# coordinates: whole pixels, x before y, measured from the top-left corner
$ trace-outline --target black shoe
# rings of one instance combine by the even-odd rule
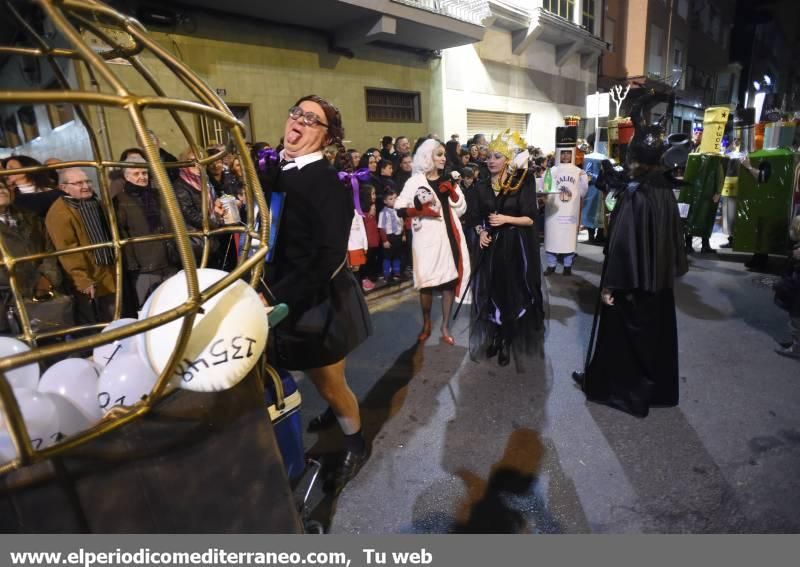
[[[728,249],[732,248],[733,244],[732,240],[729,239],[728,242],[719,246],[720,249]]]
[[[495,336],[491,343],[487,348],[486,354],[487,358],[491,358],[495,356],[499,351],[501,347],[501,342],[499,336]]]
[[[502,341],[499,348],[498,353],[498,362],[499,366],[507,366],[510,362],[510,345],[507,341]]]
[[[562,275],[567,276],[571,276],[572,274],[572,272],[571,267],[564,267],[562,273]]]
[[[544,275],[547,276],[551,275],[555,273],[556,269],[555,267],[547,267],[545,271],[544,270]]]
[[[753,271],[762,271],[766,270],[769,262],[767,254],[755,254],[745,263],[745,267]]]
[[[331,490],[335,496],[338,496],[347,483],[356,476],[365,462],[369,459],[371,452],[371,446],[368,445],[362,453],[357,453],[350,451],[346,451],[343,459],[334,474],[331,484]]]
[[[336,417],[331,408],[329,406],[325,411],[310,420],[306,431],[310,433],[329,428],[336,423]]]
[[[792,341],[777,341],[778,345],[783,349],[787,349],[791,347],[793,343]]]
[[[582,390],[583,390],[585,382],[585,373],[576,371],[572,373],[572,377],[577,386]]]
[[[718,252],[717,251],[710,247],[708,247],[704,246],[703,248],[702,246],[700,253],[703,254],[715,254]]]
[[[783,348],[775,349],[776,353],[782,356],[795,359],[800,360],[800,350],[796,350],[791,343],[788,348]]]

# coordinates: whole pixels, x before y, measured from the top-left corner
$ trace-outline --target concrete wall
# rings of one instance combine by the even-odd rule
[[[625,65],[626,41],[626,23],[628,3],[627,0],[606,0],[606,4],[605,17],[603,22],[604,38],[611,41],[613,47],[612,51],[605,52],[601,57],[601,75],[607,77],[620,78],[630,76]],[[614,20],[614,32],[613,37],[608,37],[608,31],[605,27],[608,19]]]
[[[645,75],[647,60],[648,10],[649,0],[627,0],[628,5],[625,17],[625,46],[623,64],[628,76],[640,76]]]
[[[283,133],[287,109],[302,95],[314,93],[333,102],[342,111],[347,146],[362,150],[377,145],[383,135],[407,134],[410,138],[441,129],[442,118],[438,60],[423,61],[410,54],[374,48],[361,48],[353,59],[329,53],[326,39],[312,32],[217,16],[212,19],[201,14],[196,17],[199,30],[192,36],[152,32],[155,39],[192,69],[214,89],[226,89],[222,98],[229,104],[251,104],[253,141],[267,141],[275,146]],[[421,92],[422,122],[416,123],[366,122],[365,87],[372,87]],[[178,153],[185,145],[176,126],[157,120],[153,127],[171,152]],[[126,116],[110,117],[115,146],[121,148],[136,144],[131,132],[124,138]],[[164,66],[154,64],[153,69],[160,82],[178,91],[184,90]],[[125,82],[148,91],[133,69],[119,66],[114,69]]]
[[[555,46],[537,40],[520,56],[512,54],[511,34],[503,30],[489,29],[481,42],[444,51],[445,101],[445,132],[450,133],[457,132],[463,135],[467,130],[467,109],[531,114],[525,139],[532,144],[549,150],[554,148],[554,128],[563,124],[563,116],[573,114],[584,115],[585,95],[596,91],[596,68],[580,69],[580,55],[574,55],[560,68],[555,65]]]

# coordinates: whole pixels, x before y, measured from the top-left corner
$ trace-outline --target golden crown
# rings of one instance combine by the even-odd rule
[[[516,150],[522,150],[527,148],[527,144],[517,131],[511,132],[510,129],[507,129],[497,136],[492,138],[488,146],[489,153],[500,153],[510,160],[514,155]]]

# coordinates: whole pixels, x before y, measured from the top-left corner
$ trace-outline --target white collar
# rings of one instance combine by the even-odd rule
[[[35,185],[31,184],[17,184],[16,188],[20,193],[25,194],[33,193],[37,192],[37,189]]]
[[[286,170],[296,168],[300,170],[305,166],[325,158],[324,157],[322,151],[318,151],[296,157],[283,166],[282,170]],[[285,154],[283,149],[280,153],[281,160],[286,159]]]

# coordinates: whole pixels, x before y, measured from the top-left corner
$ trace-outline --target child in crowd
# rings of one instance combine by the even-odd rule
[[[384,193],[383,200],[384,206],[379,217],[378,226],[383,247],[383,277],[387,283],[402,279],[401,260],[405,240],[404,225],[394,208],[397,192],[393,189],[389,189]]]
[[[376,193],[375,188],[371,185],[361,184],[361,206],[365,214],[363,218],[368,242],[367,262],[364,268],[366,277],[372,280],[376,280],[380,271],[381,257],[381,246],[380,235],[377,224],[376,199]]]
[[[368,241],[363,217],[355,210],[349,237],[347,258],[348,265],[353,272],[356,273],[361,281],[363,291],[371,291],[374,287],[374,283],[364,276],[364,271],[362,268],[367,262]]]
[[[393,178],[394,168],[392,160],[381,159],[378,163],[378,168],[379,178],[384,189],[384,191],[390,188],[395,189],[395,183]]]

